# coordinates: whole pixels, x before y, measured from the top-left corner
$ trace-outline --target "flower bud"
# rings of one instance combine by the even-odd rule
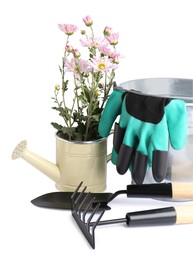
[[[103,93],[99,90],[97,90],[96,93],[98,96],[102,94]]]
[[[87,16],[83,18],[83,23],[84,21],[85,25],[89,27],[92,26],[93,22],[92,18],[88,15],[89,16]]]
[[[71,53],[73,51],[73,47],[69,45],[66,45],[65,50],[69,53]]]
[[[112,28],[107,26],[106,26],[103,32],[105,36],[110,36],[112,32]]]
[[[55,85],[55,90],[58,91],[60,90],[60,85]]]
[[[74,58],[79,58],[81,55],[78,49],[74,49],[73,52]]]
[[[99,83],[99,88],[104,88],[105,86],[106,85],[102,82]]]
[[[84,35],[86,34],[86,31],[85,30],[81,30],[81,34]]]

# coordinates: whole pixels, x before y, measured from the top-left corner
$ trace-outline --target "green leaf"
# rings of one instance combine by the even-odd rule
[[[84,92],[85,92],[86,98],[89,104],[90,102],[90,93],[88,89],[85,89]]]
[[[78,99],[83,103],[81,104],[87,105],[87,100],[83,94],[82,94],[78,96]]]
[[[96,121],[99,121],[100,116],[99,115],[99,114],[95,115],[91,115],[93,116],[90,118],[92,118]]]
[[[57,123],[53,122],[51,122],[51,125],[56,129],[59,131],[61,131],[63,127],[63,126]]]

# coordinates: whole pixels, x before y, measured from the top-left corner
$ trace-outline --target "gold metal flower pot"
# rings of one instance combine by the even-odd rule
[[[59,137],[56,133],[56,164],[52,163],[32,152],[27,149],[27,141],[23,141],[19,143],[13,152],[12,159],[22,158],[42,172],[50,178],[55,181],[57,189],[61,191],[74,191],[81,181],[83,181],[83,187],[87,185],[87,190],[93,192],[100,192],[105,190],[106,186],[107,164],[111,156],[107,154],[107,138],[97,139],[99,140],[85,142],[73,141],[68,141]]]

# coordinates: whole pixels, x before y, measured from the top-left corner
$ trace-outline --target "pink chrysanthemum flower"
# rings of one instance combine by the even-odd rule
[[[71,24],[58,24],[59,29],[63,31],[65,34],[70,36],[71,35],[75,33],[78,29],[79,28],[75,25]]]
[[[84,21],[85,25],[89,27],[90,26],[92,26],[93,22],[92,18],[88,15],[89,16],[87,16],[83,18],[83,23]]]
[[[107,47],[109,43],[108,42],[105,38],[97,37],[90,37],[90,38],[83,40],[82,38],[80,41],[82,46],[85,47],[89,47],[93,48],[92,47],[100,49],[100,48]]]
[[[111,59],[110,59],[106,56],[102,57],[101,57],[93,59],[90,63],[90,66],[93,67],[94,71],[97,72],[108,72],[112,69],[116,69],[117,67],[117,65],[113,63]]]
[[[107,56],[112,59],[113,63],[114,63],[118,64],[121,57],[121,54],[119,52],[113,51],[111,49],[104,47],[105,48],[101,48],[100,50],[102,54]]]
[[[82,59],[78,59],[79,64],[80,72],[85,74],[86,75],[87,75],[91,72],[92,68],[90,66],[89,62]]]
[[[107,47],[102,47],[101,49],[100,47],[100,52],[104,55],[111,57],[112,50]]]
[[[120,59],[121,55],[120,53],[116,52],[112,53],[112,56],[111,57],[114,63],[119,64]]]
[[[109,36],[106,36],[106,38],[109,42],[111,45],[115,45],[118,44],[119,37],[119,33],[113,33]]]
[[[88,74],[91,72],[91,68],[88,62],[82,59],[78,59],[72,58],[71,60],[67,59],[65,61],[65,71],[69,72],[73,72],[73,74],[77,75],[81,73],[83,73],[87,75]]]
[[[111,51],[109,54],[109,59],[110,57],[113,61],[113,62],[118,64],[121,57],[122,57],[120,53],[116,51]]]

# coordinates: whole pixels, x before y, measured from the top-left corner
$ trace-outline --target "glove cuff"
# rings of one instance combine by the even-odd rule
[[[171,99],[172,98],[167,98],[155,96],[151,96],[139,93],[133,92],[127,92],[124,99],[127,113],[139,120],[145,122],[153,123],[154,124],[158,124],[162,119],[165,113],[164,108],[170,103]]]

